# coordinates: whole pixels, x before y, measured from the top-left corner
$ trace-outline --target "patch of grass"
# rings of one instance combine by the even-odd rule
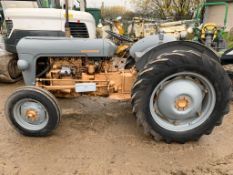
[[[223,38],[227,41],[228,48],[233,48],[233,35],[230,35],[230,33],[226,32],[223,34]]]

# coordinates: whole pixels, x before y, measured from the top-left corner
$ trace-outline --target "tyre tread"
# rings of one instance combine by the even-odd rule
[[[206,55],[204,57],[203,54],[197,53],[193,51],[178,51],[174,53],[167,53],[162,55],[158,58],[152,59],[139,74],[134,86],[132,90],[132,104],[138,123],[143,127],[146,134],[150,134],[156,140],[163,140],[167,143],[177,142],[180,143],[184,143],[188,141],[195,141],[199,139],[203,135],[207,135],[211,134],[215,127],[221,125],[225,114],[229,113],[231,98],[231,83],[226,73],[222,67],[216,61]],[[144,89],[150,81],[149,80],[157,73],[161,71],[165,68],[168,68],[174,66],[178,67],[184,64],[191,64],[189,65],[196,64],[202,64],[206,67],[214,68],[217,73],[215,73],[217,77],[216,78],[220,80],[226,84],[220,86],[225,87],[226,93],[225,91],[222,103],[225,104],[225,109],[221,111],[221,114],[219,115],[219,119],[214,125],[210,126],[202,133],[197,134],[193,134],[192,138],[184,138],[178,139],[159,134],[155,131],[147,120],[145,115],[141,109],[141,105],[143,102],[140,97],[143,95]]]

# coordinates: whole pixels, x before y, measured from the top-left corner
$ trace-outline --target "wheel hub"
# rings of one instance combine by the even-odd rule
[[[177,79],[179,80],[174,80],[165,85],[161,89],[158,95],[157,102],[156,104],[155,102],[155,110],[157,107],[158,113],[170,120],[182,120],[192,118],[197,116],[201,109],[203,97],[202,88],[193,81],[189,79]]]
[[[29,109],[26,113],[27,118],[32,121],[32,122],[37,120],[38,118],[38,112],[32,109],[30,111]]]
[[[178,111],[183,111],[187,110],[187,109],[189,106],[190,102],[187,96],[182,96],[178,97],[178,98],[175,103],[175,106]]]
[[[46,113],[45,109],[41,106],[41,104],[34,102],[26,102],[22,104],[20,108],[20,112],[22,117],[22,121],[23,121],[29,124],[35,125],[39,125],[45,121],[46,121]]]
[[[193,72],[180,72],[167,77],[156,86],[151,96],[150,101],[150,111],[153,118],[155,122],[165,129],[170,131],[181,132],[187,131],[197,127],[204,123],[210,116],[216,104],[216,95],[215,90],[211,82],[207,79],[201,75]]]

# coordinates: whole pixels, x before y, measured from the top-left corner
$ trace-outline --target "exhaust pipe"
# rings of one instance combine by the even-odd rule
[[[85,12],[86,10],[86,0],[80,0],[80,11],[81,11]]]
[[[66,13],[65,11],[66,15],[65,30],[65,36],[67,37],[71,37],[71,33],[69,23],[69,0],[65,0]]]

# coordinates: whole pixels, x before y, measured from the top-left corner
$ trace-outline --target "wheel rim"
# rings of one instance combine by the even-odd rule
[[[45,107],[44,105],[37,101],[32,99],[23,99],[19,101],[18,101],[14,107],[13,110],[15,120],[19,125],[25,129],[29,130],[34,131],[42,130],[48,123],[48,112]]]
[[[209,117],[212,113],[214,109],[216,102],[216,95],[215,90],[212,84],[206,78],[199,74],[191,72],[182,72],[170,76],[166,78],[157,85],[154,90],[151,96],[150,101],[150,111],[152,115],[154,121],[163,128],[170,131],[181,132],[191,130],[203,124]]]

